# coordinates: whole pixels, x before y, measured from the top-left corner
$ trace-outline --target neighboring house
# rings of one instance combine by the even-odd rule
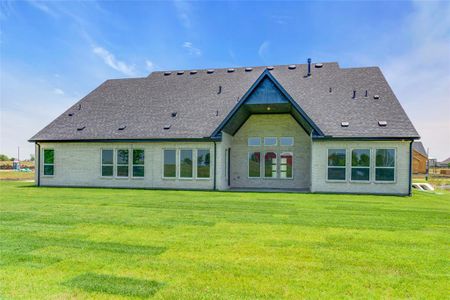
[[[36,143],[36,155],[38,159],[37,184],[45,186],[86,186],[172,189],[243,190],[273,189],[339,193],[409,194],[411,189],[412,141],[420,137],[378,67],[352,68],[340,68],[336,62],[263,67],[154,72],[145,78],[107,80],[29,140]]]
[[[441,167],[445,168],[449,167],[450,161],[450,157],[442,161],[437,163],[438,166]]]
[[[428,156],[426,151],[422,143],[423,142],[416,141],[414,142],[413,143],[413,173],[416,174],[425,174],[427,170],[427,166]]]

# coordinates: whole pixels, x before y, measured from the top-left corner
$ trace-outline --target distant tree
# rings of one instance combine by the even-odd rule
[[[12,157],[8,159],[11,161],[14,161],[15,159],[16,158]]]
[[[447,165],[448,168],[450,168],[450,161]]]
[[[0,161],[8,161],[9,159],[9,157],[8,156],[4,154],[0,154]]]
[[[35,161],[35,155],[34,154],[30,154],[30,161]]]

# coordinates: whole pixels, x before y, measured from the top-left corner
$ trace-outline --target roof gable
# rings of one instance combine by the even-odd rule
[[[251,113],[261,113],[261,107],[268,109],[264,113],[291,113],[293,116],[306,132],[315,136],[323,136],[323,132],[319,128],[307,115],[298,104],[286,91],[267,68],[262,73],[218,127],[212,133],[211,137],[218,137],[222,130],[233,135],[248,118]],[[271,108],[275,108],[275,111],[270,111]],[[242,107],[247,105],[247,109]]]

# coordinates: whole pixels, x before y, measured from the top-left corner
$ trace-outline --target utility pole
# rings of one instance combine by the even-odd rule
[[[20,163],[20,146],[18,146],[17,151],[17,159]]]

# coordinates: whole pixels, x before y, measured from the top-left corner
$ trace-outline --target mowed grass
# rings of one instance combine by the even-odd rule
[[[440,299],[448,298],[450,270],[450,193],[435,194],[418,192],[411,197],[356,195],[321,195],[315,194],[210,192],[64,188],[37,188],[25,182],[0,182],[0,298],[55,299],[126,299],[151,297],[155,299],[241,299],[407,298]]]

